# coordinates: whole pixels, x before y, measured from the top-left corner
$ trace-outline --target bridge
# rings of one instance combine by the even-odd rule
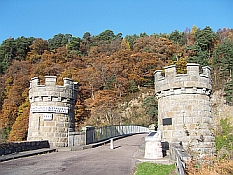
[[[133,174],[137,163],[139,163],[138,158],[143,158],[143,153],[139,151],[139,147],[144,143],[145,136],[148,134],[136,134],[131,136],[120,139],[114,141],[114,149],[110,149],[109,143],[92,149],[87,149],[79,151],[63,151],[53,152],[49,154],[46,154],[17,159],[0,163],[0,175],[13,174],[17,173],[17,175],[26,174],[36,175],[45,174],[54,174],[61,175],[65,174],[90,175],[107,175],[111,174],[116,175],[128,175]]]
[[[8,148],[8,154],[0,157],[1,166],[0,167],[0,174],[15,174],[12,172],[17,172],[17,174],[52,174],[104,174],[131,174],[135,169],[137,164],[144,161],[166,164],[170,164],[176,162],[177,168],[177,172],[180,174],[184,174],[184,164],[183,159],[189,156],[179,155],[186,153],[179,147],[173,146],[171,150],[173,154],[160,159],[152,160],[146,159],[144,158],[145,152],[145,137],[148,136],[149,129],[145,127],[132,125],[122,126],[116,125],[118,126],[90,127],[86,127],[83,132],[73,132],[69,134],[69,141],[70,147],[56,148],[49,148],[48,143],[49,142],[43,141],[35,143],[27,142],[21,142],[18,144],[27,145],[34,145],[33,150],[19,150],[20,145],[15,145],[19,151],[10,153]],[[114,143],[111,148],[110,140],[114,140]],[[42,153],[53,152],[50,154],[44,154]],[[77,142],[78,138],[83,141]],[[33,157],[24,158],[24,157],[31,156]],[[88,144],[80,144],[85,142]],[[35,146],[39,147],[36,150]],[[76,173],[78,167],[79,171]],[[95,149],[88,149],[93,148]]]
[[[127,136],[134,134],[147,133],[149,133],[149,129],[146,127],[134,125],[113,125],[111,126],[107,126],[97,127],[87,126],[80,132],[69,132],[68,141],[68,146],[71,147],[75,147],[80,146],[87,145],[99,142],[101,143],[104,142],[109,141],[110,138],[119,138]]]

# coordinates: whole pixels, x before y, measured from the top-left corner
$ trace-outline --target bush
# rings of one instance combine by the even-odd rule
[[[187,166],[187,167],[186,171],[187,175],[229,175],[233,174],[233,160],[223,159],[216,159],[214,156],[213,158],[205,159],[202,163],[195,161],[191,161]]]
[[[233,148],[233,127],[231,123],[229,118],[225,118],[220,120],[220,127],[221,129],[217,132],[216,137],[216,149],[218,157],[222,158],[229,157],[231,158],[233,155],[232,156]]]

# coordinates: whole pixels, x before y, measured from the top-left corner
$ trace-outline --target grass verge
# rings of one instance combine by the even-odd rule
[[[175,166],[174,164],[170,165],[165,165],[152,163],[144,162],[139,164],[138,163],[137,168],[135,174],[136,175],[168,175],[173,171],[175,170]]]

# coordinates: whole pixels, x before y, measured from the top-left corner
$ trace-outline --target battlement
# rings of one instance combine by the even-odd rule
[[[35,102],[36,101],[76,101],[77,98],[78,84],[77,82],[73,82],[73,80],[68,78],[65,78],[63,79],[64,85],[62,86],[56,84],[56,76],[45,76],[45,84],[43,85],[40,84],[40,80],[39,77],[35,77],[31,79],[30,83],[29,94],[29,99],[31,103]]]
[[[173,95],[182,94],[189,93],[187,94],[193,93],[210,95],[212,89],[210,71],[210,67],[206,66],[202,68],[202,74],[198,73],[200,72],[199,68],[199,64],[191,63],[187,63],[187,74],[177,74],[176,67],[176,65],[173,65],[165,67],[165,76],[162,76],[162,70],[158,70],[154,72],[155,80],[155,93],[158,99],[159,97]]]
[[[208,66],[202,68],[202,73],[200,73],[199,64],[189,63],[187,65],[187,74],[177,74],[176,65],[173,65],[165,67],[165,75],[163,76],[161,70],[155,71],[155,94],[158,100],[158,128],[162,133],[162,140],[171,143],[182,143],[185,149],[189,149],[195,152],[196,155],[212,155],[214,152],[214,138],[212,135],[211,130],[213,122],[211,114],[210,96],[212,88],[211,82],[210,69]]]
[[[44,140],[48,140],[51,147],[61,147],[68,146],[68,134],[70,131],[73,132],[75,128],[75,119],[74,110],[77,98],[78,88],[78,83],[73,81],[72,79],[66,78],[63,79],[64,83],[62,86],[56,84],[56,76],[45,76],[45,83],[40,85],[40,79],[37,77],[32,78],[30,82],[29,94],[30,108],[29,124],[27,141]]]

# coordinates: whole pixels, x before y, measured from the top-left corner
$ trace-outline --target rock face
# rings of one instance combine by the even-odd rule
[[[214,139],[212,131],[213,127],[213,121],[211,112],[210,101],[210,96],[212,89],[210,73],[210,68],[207,66],[202,68],[204,73],[200,74],[199,71],[199,64],[187,63],[187,74],[176,74],[176,65],[165,67],[165,76],[162,76],[162,71],[155,71],[155,94],[158,100],[158,129],[162,131],[162,141],[171,143],[174,142],[182,142],[183,146],[187,149],[201,155],[209,155],[213,154],[214,150]]]
[[[74,108],[77,98],[77,88],[78,90],[77,82],[73,82],[73,80],[64,77],[64,85],[60,86],[56,85],[56,76],[45,76],[45,85],[40,85],[40,81],[38,77],[32,78],[30,82],[29,96],[30,104],[31,104],[30,111],[29,121],[28,136],[27,140],[30,141],[48,140],[51,147],[63,147],[68,146],[68,132],[75,130]]]

